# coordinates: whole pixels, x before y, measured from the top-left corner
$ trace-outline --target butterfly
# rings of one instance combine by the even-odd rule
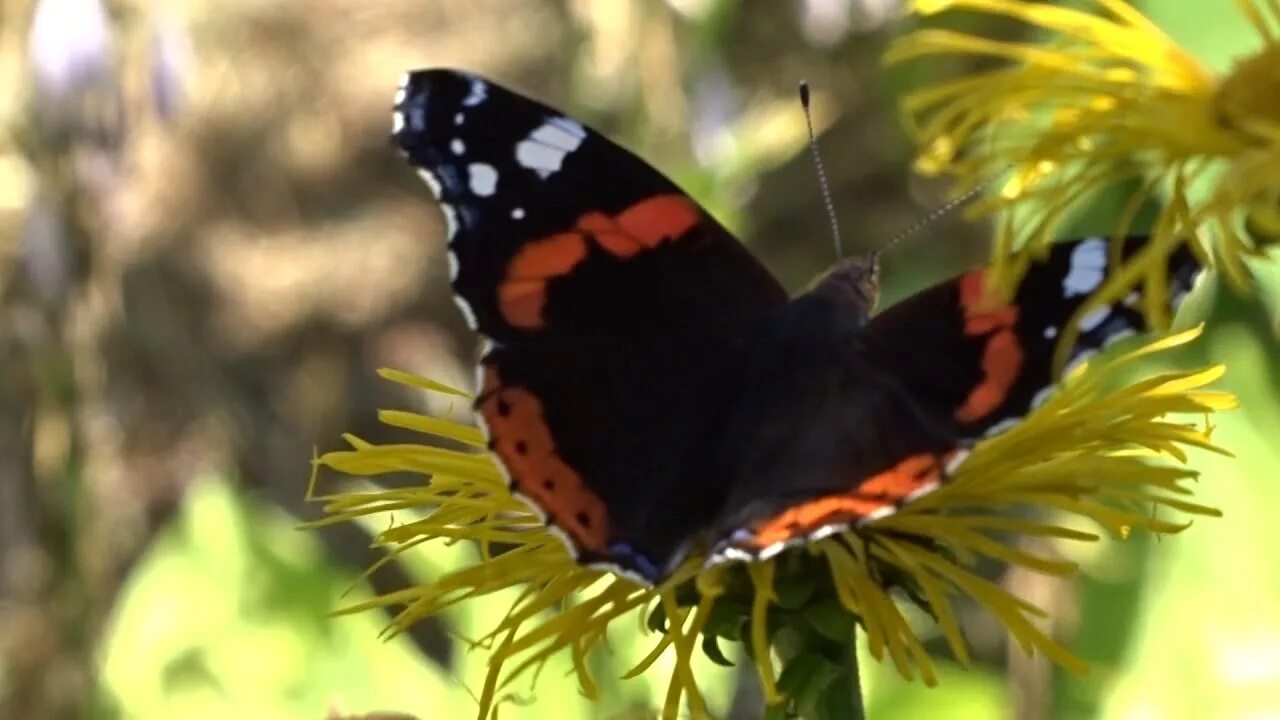
[[[578,562],[656,584],[696,551],[712,562],[761,560],[881,517],[943,484],[979,440],[1009,428],[1047,398],[1055,385],[1054,349],[1065,324],[1105,279],[1112,264],[1142,248],[1144,237],[1126,238],[1116,249],[1102,237],[1059,243],[1030,267],[1007,303],[987,298],[988,269],[979,268],[939,283],[875,314],[876,266],[863,257],[843,261],[801,295],[792,298],[747,248],[675,184],[636,156],[570,117],[479,76],[445,68],[408,72],[394,99],[393,140],[432,188],[447,222],[449,275],[460,312],[487,343],[479,363],[475,408],[489,446],[512,486],[561,537]],[[1145,327],[1140,291],[1082,316],[1068,366]],[[1185,247],[1169,256],[1170,304],[1176,306],[1202,268]]]

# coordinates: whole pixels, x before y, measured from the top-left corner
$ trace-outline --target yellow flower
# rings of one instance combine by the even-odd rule
[[[1179,532],[1187,524],[1160,517],[1161,510],[1201,516],[1219,513],[1188,499],[1194,471],[1153,459],[1184,461],[1186,447],[1214,449],[1206,428],[1164,418],[1171,413],[1197,417],[1235,406],[1231,395],[1202,389],[1224,373],[1222,366],[1157,375],[1115,391],[1109,382],[1117,366],[1190,340],[1198,329],[1160,339],[1124,356],[1089,364],[1074,372],[1053,397],[1022,424],[977,446],[948,482],[893,514],[762,563],[707,566],[693,557],[657,588],[575,564],[559,539],[508,488],[478,429],[450,421],[396,410],[381,413],[383,423],[451,441],[460,450],[425,444],[376,445],[348,436],[351,449],[322,455],[315,464],[350,475],[370,477],[392,472],[420,474],[423,483],[408,488],[356,490],[319,497],[328,516],[320,522],[339,522],[379,514],[390,525],[377,537],[391,558],[430,542],[473,540],[480,550],[477,563],[344,611],[387,606],[397,609],[393,632],[471,598],[514,587],[523,588],[511,607],[475,645],[488,648],[488,678],[478,692],[480,718],[490,717],[518,679],[531,677],[550,656],[569,652],[585,695],[597,693],[585,658],[603,644],[614,622],[648,614],[654,649],[625,676],[644,674],[665,653],[674,658],[662,715],[675,718],[684,705],[695,718],[708,716],[690,661],[699,647],[712,655],[716,637],[744,642],[771,703],[797,699],[778,676],[771,650],[780,616],[797,617],[846,646],[852,645],[855,618],[877,660],[888,656],[902,676],[936,683],[933,663],[892,590],[902,590],[934,618],[959,662],[970,657],[952,606],[957,595],[973,597],[1007,627],[1025,652],[1041,652],[1072,671],[1083,671],[1083,663],[1034,624],[1041,611],[969,569],[984,557],[1057,575],[1074,572],[1075,565],[1003,545],[992,536],[1010,532],[1080,541],[1097,540],[1097,527],[1123,536],[1134,528],[1161,533]],[[396,371],[382,371],[385,378],[417,388],[467,397],[466,393]],[[1055,510],[1054,520],[1012,518],[998,513],[1012,505]],[[1068,515],[1093,521],[1082,528],[1061,525]]]
[[[1249,278],[1243,259],[1260,254],[1261,246],[1280,237],[1280,42],[1272,28],[1280,28],[1280,7],[1274,2],[1238,0],[1236,4],[1259,34],[1261,48],[1239,59],[1229,75],[1215,76],[1124,0],[1091,0],[1089,9],[1075,9],[1024,0],[912,0],[912,10],[923,16],[958,9],[1017,20],[1037,31],[1035,41],[997,39],[942,29],[921,29],[900,39],[886,53],[887,64],[927,57],[967,56],[995,62],[994,67],[916,91],[904,98],[902,112],[921,145],[916,167],[925,174],[952,174],[964,191],[1004,177],[996,192],[975,205],[974,212],[999,214],[995,257],[1002,286],[1012,287],[1026,260],[1017,250],[1042,250],[1057,237],[1064,218],[1102,190],[1137,185],[1113,234],[1125,236],[1144,203],[1161,200],[1150,247],[1114,274],[1082,312],[1119,299],[1140,282],[1163,288],[1163,260],[1181,241],[1209,240],[1228,276],[1242,285]],[[1154,302],[1145,309],[1154,326],[1167,327],[1167,309]]]

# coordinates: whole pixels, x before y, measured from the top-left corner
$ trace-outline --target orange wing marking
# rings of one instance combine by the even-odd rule
[[[992,305],[985,293],[985,270],[975,270],[964,275],[960,281],[960,301],[965,317],[965,334],[972,336],[987,336],[981,363],[984,377],[978,386],[972,390],[965,402],[955,413],[955,418],[962,422],[976,422],[987,416],[1005,401],[1021,370],[1024,357],[1023,351],[1014,329],[1018,319],[1018,308],[1007,305]]]
[[[558,277],[567,275],[586,258],[589,238],[611,255],[624,260],[682,236],[700,221],[698,208],[679,193],[655,196],[641,201],[612,217],[602,212],[590,212],[581,216],[572,230],[530,242],[519,251],[508,266],[505,277],[498,287],[499,308],[504,318],[513,326],[528,329],[538,329],[544,326],[543,314],[548,283]]]
[[[899,506],[910,497],[930,485],[942,482],[944,464],[951,454],[944,457],[933,453],[921,453],[907,457],[894,466],[866,479],[849,492],[823,496],[786,510],[753,526],[754,535],[747,545],[756,550],[761,550],[774,544],[809,535],[820,528],[836,525],[852,525],[876,513]]]
[[[606,552],[610,530],[608,513],[603,502],[584,482],[580,474],[557,455],[553,437],[545,422],[542,405],[538,398],[524,388],[503,386],[495,369],[486,366],[482,385],[486,394],[479,407],[489,430],[493,449],[509,471],[517,490],[529,498],[548,514],[548,520],[565,530],[578,546],[599,553]]]
[[[587,256],[587,243],[581,234],[572,232],[557,234],[528,243],[519,250],[508,266],[505,279],[498,287],[499,306],[503,316],[514,327],[537,328],[543,325],[542,313],[546,300],[546,286],[550,280],[567,274]]]

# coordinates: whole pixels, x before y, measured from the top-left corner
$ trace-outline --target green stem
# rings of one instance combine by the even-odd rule
[[[856,631],[847,632],[847,640],[839,641],[810,632],[797,631],[794,627],[775,635],[773,642],[783,666],[777,687],[789,700],[769,709],[764,716],[770,720],[801,718],[805,720],[865,720],[856,650]]]
[[[816,705],[814,720],[865,720],[865,711],[862,695],[857,654],[856,636],[842,647],[842,656],[835,675],[823,691]]]

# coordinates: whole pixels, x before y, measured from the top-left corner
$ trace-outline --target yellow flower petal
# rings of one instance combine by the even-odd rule
[[[488,673],[477,695],[479,716],[490,718],[500,704],[514,700],[513,682],[533,678],[554,654],[568,653],[583,692],[590,698],[598,692],[587,658],[605,641],[615,621],[658,610],[664,619],[652,649],[625,676],[652,672],[659,657],[674,657],[662,715],[708,716],[692,663],[700,638],[712,630],[715,613],[741,606],[742,642],[748,644],[768,702],[785,702],[771,651],[773,610],[780,602],[779,583],[795,582],[779,566],[830,575],[830,596],[798,602],[831,602],[857,620],[873,657],[890,660],[904,678],[937,683],[933,664],[894,589],[908,592],[934,619],[959,662],[971,659],[952,604],[959,596],[970,596],[997,618],[1025,651],[1041,653],[1076,673],[1084,664],[1036,624],[1044,612],[977,574],[968,566],[985,558],[1060,576],[1074,572],[1075,564],[1006,545],[997,538],[1011,532],[1066,541],[1095,541],[1098,533],[1060,525],[1064,512],[1121,535],[1137,528],[1164,534],[1185,530],[1189,516],[1218,514],[1193,500],[1187,484],[1196,474],[1178,465],[1151,463],[1153,456],[1183,461],[1186,447],[1215,449],[1207,428],[1164,418],[1170,413],[1190,413],[1197,418],[1233,405],[1231,396],[1202,389],[1223,374],[1221,366],[1166,372],[1104,393],[1115,368],[1192,340],[1199,328],[1159,339],[1121,356],[1095,362],[1063,383],[1058,393],[1016,428],[979,444],[948,482],[893,514],[762,563],[706,567],[692,557],[658,588],[575,564],[565,547],[511,491],[472,428],[437,418],[396,411],[382,414],[383,422],[429,436],[452,438],[471,450],[455,450],[416,444],[377,445],[350,437],[351,449],[321,455],[315,466],[362,477],[404,471],[422,474],[421,486],[327,494],[308,493],[329,515],[318,524],[382,514],[390,523],[377,537],[393,557],[401,552],[426,550],[432,542],[477,541],[482,559],[424,583],[346,608],[346,613],[379,606],[397,608],[391,634],[467,600],[517,587],[524,589],[487,635],[469,641],[489,655]],[[1008,517],[999,513],[1014,504],[1061,511],[1051,516]],[[397,373],[385,375],[413,387],[439,391],[437,384]],[[807,606],[787,613],[803,617]]]
[[[1280,44],[1270,28],[1280,21],[1280,5],[1238,0],[1237,5],[1258,31],[1263,48],[1241,58],[1232,73],[1217,78],[1134,8],[1119,0],[1096,0],[1090,10],[1022,0],[936,0],[911,4],[923,16],[957,9],[1017,20],[1039,31],[1036,41],[999,40],[956,31],[921,29],[895,42],[884,56],[888,64],[933,57],[970,56],[996,60],[999,66],[937,83],[906,95],[901,108],[920,145],[916,169],[929,174],[947,174],[957,178],[959,194],[1005,177],[997,191],[973,206],[973,214],[998,214],[995,276],[1006,288],[1014,286],[1024,264],[1016,253],[1045,247],[1059,237],[1064,218],[1102,191],[1137,183],[1113,236],[1127,235],[1141,206],[1158,199],[1162,206],[1147,253],[1130,261],[1100,289],[1097,303],[1117,300],[1141,282],[1153,291],[1162,281],[1163,259],[1184,241],[1210,241],[1225,273],[1240,285],[1248,282],[1246,259],[1259,256],[1260,246],[1280,239],[1280,70]],[[1160,293],[1149,292],[1146,311],[1154,327],[1167,327]]]

